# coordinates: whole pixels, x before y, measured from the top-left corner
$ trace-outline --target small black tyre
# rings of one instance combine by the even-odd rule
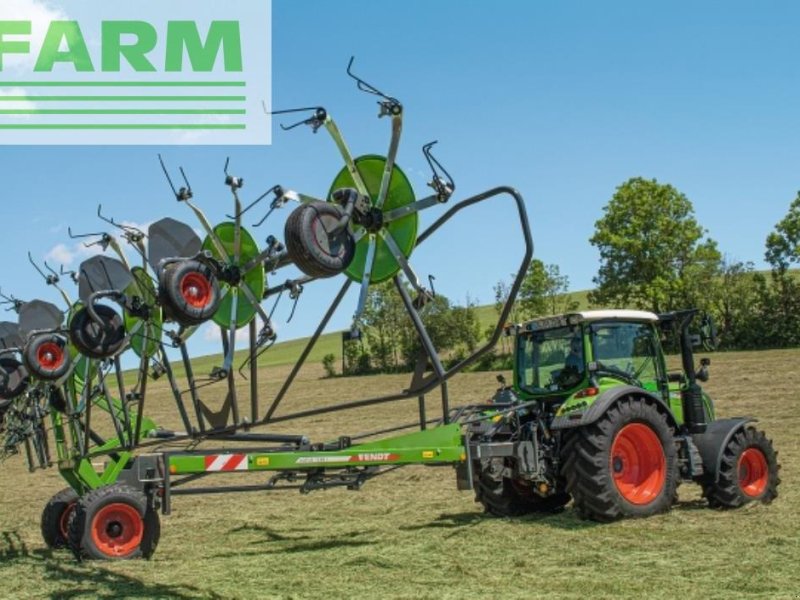
[[[14,399],[18,397],[26,390],[29,383],[29,379],[28,374],[24,366],[19,360],[7,356],[0,358],[0,410],[3,410]]]
[[[222,299],[219,283],[215,274],[209,266],[201,262],[191,259],[168,264],[162,269],[160,274],[159,297],[168,318],[184,326],[193,326],[198,325],[212,318],[218,309]]]
[[[654,400],[644,397],[627,397],[619,400],[596,422],[578,429],[568,437],[562,452],[562,475],[573,498],[576,511],[581,518],[604,522],[626,517],[646,517],[669,510],[674,500],[679,474],[674,432],[665,414],[657,409]]]
[[[72,343],[81,354],[89,358],[98,359],[104,359],[115,355],[124,345],[126,341],[126,333],[123,319],[114,309],[107,305],[95,304],[94,310],[100,322],[94,320],[85,306],[75,313],[69,324],[69,332]]]
[[[475,464],[474,477],[474,484],[476,495],[475,501],[481,503],[487,513],[500,517],[515,517],[533,513],[553,513],[561,511],[571,498],[569,494],[564,492],[557,492],[547,496],[540,496],[534,492],[531,484],[523,481],[516,481],[502,475],[503,466],[502,459],[490,459]]]
[[[773,447],[772,441],[767,438],[765,434],[754,427],[746,427],[735,433],[724,447],[717,479],[707,479],[702,482],[703,494],[711,507],[727,509],[740,507],[751,502],[761,502],[767,504],[773,501],[778,495],[777,487],[780,483],[779,473],[780,467],[777,461],[777,453]]]
[[[53,496],[44,507],[41,518],[41,531],[44,542],[49,548],[60,549],[67,546],[69,531],[68,527],[71,515],[77,505],[79,495],[71,488],[66,488]]]
[[[79,500],[69,526],[69,545],[77,559],[108,560],[124,560],[136,558],[150,558],[157,547],[160,536],[160,522],[157,513],[149,503],[144,493],[124,484],[114,484],[91,491]]]
[[[72,363],[67,341],[63,336],[55,334],[40,334],[32,337],[28,340],[23,350],[23,362],[28,373],[41,380],[48,381],[56,380],[67,374]]]
[[[334,204],[320,201],[306,203],[296,208],[290,215],[285,224],[285,239],[288,254],[296,266],[306,275],[322,278],[334,276],[343,272],[351,264],[355,251],[355,244],[352,236],[347,227],[333,234],[329,233],[337,226],[343,214],[342,208]]]

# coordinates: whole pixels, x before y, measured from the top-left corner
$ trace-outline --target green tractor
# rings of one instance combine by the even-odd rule
[[[704,496],[712,507],[735,508],[754,501],[770,503],[777,495],[779,465],[771,442],[749,417],[717,419],[713,403],[697,382],[707,382],[709,359],[702,359],[696,370],[692,348],[700,345],[712,350],[715,336],[713,321],[704,317],[700,334],[691,334],[690,326],[698,311],[690,310],[661,314],[630,310],[596,310],[543,318],[506,328],[506,333],[515,337],[514,385],[503,384],[492,402],[497,408],[497,417],[471,424],[472,477],[477,499],[488,512],[502,517],[559,510],[571,500],[580,517],[603,522],[626,517],[645,517],[668,510],[675,501],[680,481],[694,481],[702,486]],[[661,340],[677,341],[681,355],[680,371],[669,371]]]

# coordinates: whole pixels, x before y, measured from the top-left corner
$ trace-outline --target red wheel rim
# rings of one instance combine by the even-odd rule
[[[124,557],[133,553],[141,544],[144,532],[144,525],[142,517],[134,507],[123,503],[113,503],[101,508],[93,518],[91,526],[91,534],[94,545],[100,552],[110,557]]]
[[[62,537],[65,541],[68,537],[68,533],[69,519],[74,511],[77,503],[73,501],[68,504],[64,509],[59,520],[59,531]]]
[[[740,456],[738,463],[738,470],[739,484],[740,488],[744,494],[750,497],[757,497],[764,493],[768,484],[768,464],[764,453],[758,448],[751,447],[746,449]]]
[[[63,348],[55,342],[49,341],[40,345],[37,350],[37,361],[42,368],[48,370],[56,370],[64,363],[65,357]]]
[[[610,457],[610,466],[616,488],[625,500],[635,505],[645,505],[655,501],[663,489],[666,481],[666,459],[660,439],[650,427],[642,423],[632,423],[623,427],[617,434],[612,445]]]
[[[187,304],[193,307],[202,309],[208,305],[211,301],[212,289],[211,283],[207,277],[197,272],[192,272],[183,276],[180,285],[180,290],[182,297]]]

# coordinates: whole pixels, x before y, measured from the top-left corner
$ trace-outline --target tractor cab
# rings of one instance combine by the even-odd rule
[[[605,392],[621,386],[638,388],[661,400],[681,423],[688,421],[689,428],[700,430],[713,416],[713,405],[696,382],[708,379],[707,360],[703,359],[699,371],[694,368],[693,347],[699,345],[710,346],[710,335],[691,336],[687,327],[698,311],[690,310],[658,315],[648,311],[608,309],[584,311],[536,319],[508,328],[507,333],[515,336],[514,390],[522,401],[539,400],[557,408],[556,416],[577,416]],[[682,359],[681,372],[668,373],[661,342],[664,334],[676,332]]]
[[[522,396],[561,399],[584,390],[621,383],[635,385],[659,394],[665,393],[666,376],[657,328],[658,316],[650,312],[630,310],[598,310],[579,312],[532,320],[515,327],[516,343],[515,387]]]

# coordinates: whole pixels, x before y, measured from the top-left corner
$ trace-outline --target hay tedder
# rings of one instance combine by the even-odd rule
[[[698,481],[713,505],[728,507],[775,498],[778,466],[772,444],[745,419],[714,420],[713,404],[696,383],[708,376],[705,364],[695,372],[689,328],[694,311],[659,316],[635,311],[588,311],[504,328],[534,249],[522,196],[510,187],[498,187],[453,204],[420,233],[419,212],[449,203],[456,184],[426,145],[422,150],[432,173],[430,195],[418,200],[407,177],[395,163],[403,122],[403,104],[352,74],[352,59],[347,71],[361,90],[378,97],[379,115],[392,121],[388,154],[353,157],[331,116],[321,106],[274,113],[303,113],[303,120],[284,128],[327,129],[344,161],[324,200],[277,186],[244,207],[240,199],[243,180],[224,170],[235,208],[227,221],[213,226],[195,203],[187,175],[181,170],[182,185],[176,188],[164,162],[160,161],[174,197],[194,214],[204,237],[187,224],[166,217],[141,230],[97,213],[116,233],[88,234],[104,252],[85,260],[74,273],[33,265],[59,294],[64,306],[3,296],[18,318],[0,324],[0,453],[5,457],[24,451],[30,470],[56,465],[69,486],[50,499],[42,513],[42,534],[49,548],[69,547],[77,558],[116,559],[152,556],[160,536],[159,512],[169,515],[176,495],[296,489],[304,493],[334,487],[359,489],[367,480],[405,465],[454,465],[459,489],[473,489],[488,512],[505,516],[560,509],[572,498],[580,515],[597,520],[654,514],[671,506],[679,479]],[[524,248],[509,296],[487,343],[446,369],[422,319],[433,292],[423,285],[410,262],[412,252],[457,214],[481,202],[502,197],[514,204]],[[417,367],[406,390],[290,412],[277,412],[305,362],[353,283],[361,287],[349,337],[355,338],[370,286],[391,280],[421,344]],[[258,363],[277,338],[271,311],[261,305],[286,293],[296,301],[313,281],[338,276],[344,281],[294,366],[268,402],[262,402]],[[418,421],[314,443],[306,435],[275,432],[277,423],[404,400],[417,402]],[[514,385],[503,385],[491,402],[450,407],[448,380],[490,351],[503,333],[516,337]],[[220,327],[222,349],[219,362],[209,373],[196,374],[188,347],[194,333],[206,322]],[[182,430],[165,429],[146,416],[149,381],[165,378]],[[242,218],[266,199],[270,207],[256,227],[289,203],[295,205],[285,222],[282,241],[271,234],[262,249]],[[660,344],[661,333],[677,332],[683,356],[682,372],[668,374]],[[221,473],[259,473],[272,473],[264,482],[200,487],[196,481]],[[247,359],[237,369],[235,347],[242,330],[247,330]],[[267,281],[291,264],[303,274],[274,285]],[[434,391],[441,395],[441,415],[429,418],[426,397]],[[249,397],[241,398],[236,379],[247,376]],[[136,369],[123,371],[124,353],[135,356]],[[61,281],[65,276],[78,286],[73,300]]]

